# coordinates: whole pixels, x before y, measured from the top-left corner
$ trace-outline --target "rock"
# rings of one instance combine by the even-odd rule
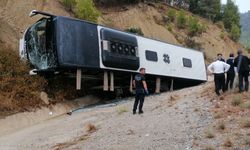
[[[49,100],[48,96],[46,92],[41,92],[40,95],[41,100],[46,104],[48,105],[49,104]]]

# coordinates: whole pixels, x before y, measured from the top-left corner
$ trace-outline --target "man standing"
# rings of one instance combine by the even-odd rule
[[[248,91],[249,81],[248,82],[249,70],[250,70],[249,67],[249,60],[247,56],[242,55],[243,52],[240,48],[238,51],[238,55],[235,59],[234,62],[234,66],[238,68],[237,69],[239,80],[239,90],[240,92],[247,91]],[[243,84],[243,80],[245,81],[244,86]]]
[[[222,54],[220,53],[217,54],[217,59],[224,62],[226,61],[224,60]]]
[[[230,86],[231,91],[233,87],[234,78],[235,78],[234,62],[234,55],[232,52],[229,56],[229,59],[227,59],[226,63],[230,65],[230,68],[227,73],[226,86],[226,90],[228,90],[228,86]]]
[[[145,94],[148,95],[149,93],[147,87],[147,85],[145,79],[145,68],[140,68],[140,74],[135,75],[133,82],[133,86],[135,87],[136,91],[135,101],[134,103],[133,110],[133,114],[136,114],[137,106],[138,108],[138,102],[139,104],[139,114],[142,114],[143,112],[142,108],[143,106],[145,95]]]
[[[217,60],[209,65],[208,68],[209,71],[214,74],[215,90],[215,91],[218,96],[220,95],[220,90],[222,89],[224,93],[225,91],[225,77],[224,73],[228,71],[230,67],[231,66],[226,63],[218,59]]]

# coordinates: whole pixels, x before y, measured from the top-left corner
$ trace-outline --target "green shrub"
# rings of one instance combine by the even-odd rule
[[[182,29],[186,27],[187,19],[185,15],[184,11],[180,11],[178,14],[177,19],[177,26],[178,28],[182,28]]]
[[[202,34],[203,33],[205,29],[203,25],[199,23],[197,18],[193,17],[189,17],[188,24],[188,35],[192,37],[194,36],[198,36]]]
[[[237,106],[241,104],[241,98],[238,96],[234,96],[231,102],[231,103],[233,106]]]
[[[63,5],[68,9],[71,11],[73,11],[73,7],[74,8],[76,4],[76,0],[62,0]]]
[[[174,9],[170,9],[167,14],[167,15],[169,18],[172,23],[175,19],[176,15],[176,11]]]
[[[127,29],[124,30],[127,32],[133,33],[139,35],[143,36],[144,35],[140,27],[131,27]]]
[[[241,33],[240,29],[237,25],[233,24],[230,32],[230,38],[231,36],[232,40],[237,41],[239,40]]]
[[[168,24],[170,25],[167,25],[167,30],[171,32],[172,32],[172,25]]]
[[[221,32],[220,37],[222,39],[226,38],[225,37],[225,33],[223,32]]]
[[[77,0],[76,3],[75,13],[78,18],[83,19],[94,22],[97,22],[98,17],[100,16],[100,12],[96,9],[92,0]]]

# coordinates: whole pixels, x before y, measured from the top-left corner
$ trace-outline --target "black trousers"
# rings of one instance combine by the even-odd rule
[[[228,90],[228,87],[229,85],[231,90],[233,87],[234,80],[235,76],[235,73],[227,73],[226,86],[226,90]]]
[[[216,94],[219,95],[220,95],[220,92],[218,91],[223,90],[223,92],[226,90],[225,85],[225,77],[224,73],[220,73],[222,74],[214,74],[215,89]]]
[[[249,71],[244,71],[246,72],[242,72],[238,74],[239,78],[239,88],[240,92],[245,91],[243,90],[248,91],[249,85],[249,80],[248,79],[249,75]],[[245,83],[243,85],[243,79]],[[245,84],[245,88],[244,86]]]
[[[143,111],[142,110],[143,105],[144,101],[145,95],[144,93],[136,93],[134,104],[133,108],[133,112],[136,112],[138,105],[139,102],[139,112]]]

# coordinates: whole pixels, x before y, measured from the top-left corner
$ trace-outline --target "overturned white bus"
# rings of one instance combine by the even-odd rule
[[[187,48],[136,35],[113,29],[89,22],[72,18],[60,16],[55,16],[47,13],[33,10],[29,15],[32,16],[39,14],[44,16],[27,29],[23,37],[20,41],[20,56],[28,60],[34,68],[33,73],[43,73],[66,72],[76,73],[77,90],[81,88],[81,79],[85,77],[92,77],[89,79],[97,79],[101,80],[101,85],[94,85],[106,91],[113,91],[116,89],[123,89],[132,90],[131,80],[133,75],[138,72],[140,67],[146,68],[147,77],[151,88],[156,93],[176,88],[191,86],[199,84],[207,80],[206,70],[203,53],[199,51]]]

